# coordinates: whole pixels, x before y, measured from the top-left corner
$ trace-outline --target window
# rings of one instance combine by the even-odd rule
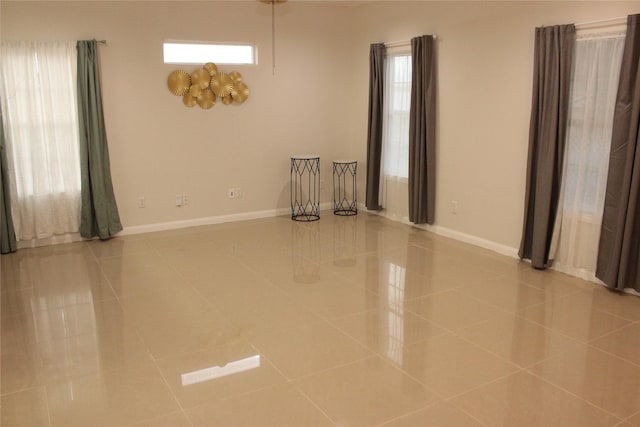
[[[383,173],[387,176],[403,178],[408,178],[408,159],[409,121],[411,90],[411,53],[402,52],[388,55],[385,62],[386,69],[385,80],[385,97],[383,129]]]
[[[554,269],[594,281],[596,267],[608,172],[613,119],[624,41],[624,33],[612,34],[587,34],[576,39],[572,64],[572,72],[562,188],[552,244]]]
[[[575,43],[571,87],[565,168],[564,175],[564,199],[565,209],[581,214],[601,216],[603,209],[613,122],[613,116],[625,34],[578,38]]]
[[[203,64],[208,62],[212,62],[218,64],[257,64],[256,60],[255,47],[250,44],[214,44],[200,43],[178,42],[165,42],[163,45],[164,59],[164,63],[173,64]]]
[[[18,240],[29,240],[78,231],[80,220],[80,194],[81,188],[76,84],[77,55],[75,42],[3,42],[0,46],[2,72],[0,81],[4,126],[6,139],[14,226]],[[24,82],[29,82],[28,95],[24,94]]]

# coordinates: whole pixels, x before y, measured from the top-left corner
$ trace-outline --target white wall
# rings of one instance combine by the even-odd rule
[[[318,153],[323,160],[322,177],[327,183],[323,200],[329,201],[330,159],[334,156],[344,156],[348,150],[347,100],[353,83],[346,77],[352,69],[348,53],[342,42],[349,32],[347,15],[327,6],[295,3],[277,6],[277,69],[274,77],[271,65],[271,6],[256,1],[206,2],[54,2],[2,1],[2,39],[107,39],[108,45],[99,47],[102,61],[104,106],[109,142],[113,181],[123,226],[128,227],[288,207],[289,203],[289,156],[298,153]],[[259,66],[219,66],[222,71],[240,70],[251,91],[250,98],[241,106],[224,106],[220,102],[211,110],[184,107],[181,99],[168,92],[166,80],[171,71],[182,66],[163,64],[162,43],[166,39],[258,43]],[[178,208],[174,203],[176,194],[189,194],[190,205]],[[243,198],[231,200],[226,197],[229,187],[242,187]],[[137,207],[138,196],[145,196],[147,208]],[[190,65],[184,67],[189,73],[198,67]]]
[[[292,0],[277,7],[277,75],[271,76],[271,7],[256,1],[203,2],[56,2],[2,1],[1,34],[4,39],[108,39],[108,46],[101,46],[104,98],[115,190],[125,227],[287,207],[289,202],[289,156],[294,153],[315,152],[321,155],[323,178],[327,183],[322,201],[330,201],[330,160],[348,155],[359,160],[359,195],[364,202],[368,81],[368,52],[370,43],[406,40],[418,35],[437,33],[438,91],[437,192],[436,225],[515,249],[519,245],[523,210],[532,78],[534,27],[606,19],[640,12],[639,2],[401,2],[397,1],[353,2],[313,2]],[[229,67],[241,71],[252,92],[246,104],[235,107],[217,105],[211,110],[187,109],[166,88],[166,77],[176,66],[162,64],[161,47],[163,39],[257,42],[260,53],[259,66]],[[191,205],[180,208],[173,206],[174,194],[189,193]],[[226,196],[227,187],[242,187],[244,198],[229,200]],[[147,208],[136,208],[137,196],[146,196]],[[448,211],[452,200],[460,202],[457,216]]]
[[[358,8],[353,33],[354,81],[359,81],[352,96],[354,124],[352,130],[353,154],[364,167],[366,156],[367,80],[361,76],[368,76],[368,47],[370,43],[402,41],[422,34],[437,34],[438,109],[436,226],[514,248],[518,248],[522,229],[532,82],[534,31],[537,26],[586,22],[640,13],[640,2],[578,2],[372,2]],[[455,216],[450,211],[451,201],[458,201],[458,212]],[[360,183],[360,194],[364,194],[364,179]]]

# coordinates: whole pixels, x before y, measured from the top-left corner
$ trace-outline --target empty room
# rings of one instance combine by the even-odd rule
[[[404,426],[439,427],[640,427],[640,4],[636,1],[318,1],[314,0],[144,1],[58,1],[3,0],[0,4],[0,424],[4,427]]]

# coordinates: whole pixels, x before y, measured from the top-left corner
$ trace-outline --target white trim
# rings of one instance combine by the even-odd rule
[[[626,36],[626,31],[621,29],[622,30],[609,32],[601,33],[596,32],[588,33],[582,35],[578,35],[575,40],[578,41],[592,40],[609,39],[615,39],[619,38],[624,39]]]
[[[444,227],[438,226],[427,226],[427,229],[439,235],[457,240],[483,248],[487,249],[512,258],[518,258],[518,249],[469,234],[464,233]]]
[[[407,217],[399,217],[391,215],[387,215],[382,211],[371,211],[367,210],[364,204],[360,204],[360,210],[385,217],[386,218],[432,232],[438,235],[456,240],[493,251],[512,258],[518,258],[518,249],[482,238],[445,227],[434,225],[418,225],[411,223]]]
[[[620,25],[626,25],[628,17],[624,15],[623,17],[619,17],[594,21],[579,23],[574,24],[577,30],[589,29],[594,27],[598,27]]]
[[[122,236],[179,229],[200,226],[247,220],[289,215],[291,211],[289,207],[270,210],[257,211],[184,220],[129,227],[124,228],[117,236]],[[359,203],[357,210],[384,217],[391,220],[429,231],[435,234],[487,249],[512,258],[519,258],[518,249],[482,238],[444,227],[435,225],[417,225],[410,222],[407,217],[399,217],[391,215],[387,215],[380,211],[369,211],[363,203]],[[89,240],[83,238],[77,233],[69,234],[42,239],[18,242],[19,249]],[[551,269],[607,287],[594,276],[586,277],[578,273],[565,271],[552,267]],[[334,209],[332,201],[319,204],[321,211]],[[625,288],[624,292],[640,297],[640,293],[631,288]]]
[[[212,225],[230,222],[266,218],[286,215],[291,213],[290,207],[277,209],[257,211],[207,217],[197,218],[187,220],[175,221],[136,226],[126,227],[116,236],[136,235],[137,234],[171,230],[208,225]],[[330,202],[320,203],[320,210],[332,209],[334,205]]]
[[[512,258],[519,258],[518,249],[482,238],[464,233],[444,227],[431,225],[417,225],[410,222],[406,216],[402,218],[391,215],[387,215],[382,211],[369,211],[364,204],[360,202],[359,210],[384,217],[388,219],[423,229],[438,235],[456,240],[486,249],[493,251]],[[603,282],[596,278],[594,274],[575,270],[567,270],[553,266],[549,269],[588,281],[601,286],[608,287]],[[640,293],[632,288],[625,288],[623,292],[640,297]],[[528,260],[523,261],[528,263]]]
[[[401,40],[403,41],[385,42],[384,45],[385,47],[390,48],[407,46],[411,46],[411,40]],[[433,41],[437,40],[437,34],[432,34]]]

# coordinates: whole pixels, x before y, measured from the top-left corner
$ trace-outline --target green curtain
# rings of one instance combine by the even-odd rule
[[[0,253],[4,254],[17,251],[17,247],[15,234],[11,212],[11,210],[7,164],[7,158],[6,154],[4,133],[1,109],[0,112]]]
[[[82,200],[80,232],[81,236],[87,238],[98,237],[102,239],[107,239],[122,230],[112,185],[107,139],[103,114],[97,44],[96,40],[77,42],[78,59],[77,78],[79,132],[81,167],[81,196]]]

